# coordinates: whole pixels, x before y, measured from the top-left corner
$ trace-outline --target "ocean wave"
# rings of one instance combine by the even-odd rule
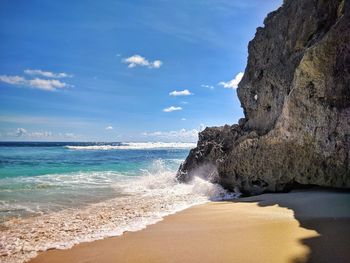
[[[83,171],[78,172],[51,174],[37,176],[0,178],[0,222],[15,217],[23,217],[29,215],[38,215],[81,206],[109,199],[118,196],[123,195],[122,190],[118,185],[118,182],[122,183],[124,180],[129,181],[135,178],[135,174],[127,172],[105,171]]]
[[[188,149],[196,147],[196,143],[176,143],[154,142],[147,142],[145,143],[122,143],[119,145],[99,145],[77,146],[72,146],[68,145],[64,147],[72,150],[136,150],[157,149]]]
[[[136,231],[144,228],[161,220],[166,216],[182,210],[191,206],[204,203],[210,200],[219,200],[238,197],[233,193],[229,193],[220,186],[209,182],[199,177],[195,177],[190,183],[186,184],[179,183],[175,178],[175,171],[166,166],[165,160],[157,159],[146,169],[142,170],[140,176],[132,176],[127,179],[114,182],[114,187],[118,187],[118,192],[123,193],[118,197],[92,204],[79,208],[64,209],[56,212],[45,213],[42,215],[33,217],[19,218],[2,223],[2,234],[0,238],[0,262],[23,262],[35,256],[37,252],[53,248],[69,248],[78,243],[96,240],[108,237],[121,235],[124,231]],[[82,174],[83,177],[96,179],[96,175]]]

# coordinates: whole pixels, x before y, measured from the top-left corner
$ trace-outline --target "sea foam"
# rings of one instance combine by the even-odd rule
[[[187,149],[196,147],[196,143],[174,143],[156,142],[136,143],[130,142],[128,143],[121,143],[121,145],[109,145],[107,144],[103,145],[99,145],[77,146],[72,146],[68,145],[64,147],[73,150],[135,150],[156,149]]]
[[[211,200],[234,198],[236,195],[228,192],[218,185],[211,183],[197,176],[188,184],[181,184],[176,180],[174,171],[167,168],[162,160],[156,160],[150,168],[141,171],[142,175],[118,181],[114,186],[123,194],[118,197],[85,206],[81,208],[74,208],[64,209],[57,212],[44,213],[43,215],[9,220],[3,223],[0,241],[0,255],[1,262],[23,262],[35,256],[37,252],[53,248],[68,248],[78,243],[96,240],[108,237],[121,235],[124,231],[136,231],[144,228],[159,221],[164,217],[194,205],[201,204]]]

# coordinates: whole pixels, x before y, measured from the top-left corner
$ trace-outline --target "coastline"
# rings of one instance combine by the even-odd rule
[[[0,224],[1,231],[0,240],[0,261],[5,263],[26,262],[41,252],[53,249],[68,249],[80,243],[93,241],[111,237],[119,236],[128,231],[138,231],[161,220],[168,215],[178,212],[195,205],[206,203],[209,199],[220,200],[233,197],[234,193],[229,193],[221,187],[199,178],[195,178],[191,184],[179,184],[175,179],[173,171],[166,168],[161,161],[155,160],[150,167],[149,174],[118,181],[119,192],[123,195],[110,199],[80,207],[65,209],[40,215],[12,218]]]
[[[0,33],[4,39],[0,44],[3,61],[0,74],[0,84],[2,103],[0,121],[0,263],[314,263],[350,263],[350,0],[319,1],[313,0],[298,0],[248,1],[157,1],[79,1],[73,4],[69,1],[62,1],[58,4],[47,2],[6,1],[0,20]]]
[[[350,194],[346,192],[337,192],[325,190],[305,190],[279,194],[265,194],[258,196],[237,199],[233,201],[213,202],[192,207],[172,215],[165,217],[162,221],[135,232],[127,232],[120,236],[96,241],[78,244],[70,249],[62,250],[55,249],[43,252],[29,262],[33,263],[56,262],[331,262],[346,262],[350,256],[350,238]]]

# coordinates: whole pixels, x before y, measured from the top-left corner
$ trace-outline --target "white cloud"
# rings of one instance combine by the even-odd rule
[[[124,63],[128,64],[129,69],[130,68],[138,66],[136,65],[143,66],[148,66],[150,62],[143,57],[138,55],[135,55],[128,58],[124,59]]]
[[[214,88],[214,86],[210,85],[202,84],[201,87],[207,88],[213,90]]]
[[[46,71],[45,71],[38,69],[28,69],[24,70],[24,73],[28,75],[32,75],[36,76],[37,75],[49,78],[69,78],[73,77],[73,75],[65,73],[57,73]]]
[[[56,79],[45,79],[37,78],[29,80],[24,78],[20,76],[13,76],[1,75],[0,77],[0,81],[8,84],[20,86],[24,86],[43,90],[50,91],[56,91],[54,90],[71,87],[73,86],[66,83]]]
[[[165,112],[169,112],[178,111],[182,110],[182,107],[179,107],[171,106],[162,110]]]
[[[14,131],[13,131],[6,133],[6,136],[11,138],[16,137],[20,137],[28,139],[77,139],[82,137],[81,135],[77,135],[73,133],[56,133],[56,134],[49,131],[27,131],[26,129],[22,128],[18,128]]]
[[[186,89],[181,91],[176,91],[176,90],[169,93],[170,96],[188,96],[194,94],[190,92],[190,91]]]
[[[21,137],[27,134],[27,131],[23,128],[18,128],[15,133],[17,137]]]
[[[104,129],[109,130],[113,130],[113,127],[112,126],[108,126]]]
[[[50,132],[44,131],[46,132],[37,132],[39,131],[32,132],[28,132],[26,129],[22,128],[17,128],[15,132],[11,132],[7,133],[8,136],[13,137],[13,136],[20,137],[29,137],[34,138],[51,137],[52,135],[52,133]]]
[[[163,63],[161,62],[163,61],[157,60],[156,60],[151,63],[151,64],[153,68],[160,68]]]
[[[8,84],[15,85],[22,85],[26,83],[26,79],[22,78],[24,77],[18,76],[14,76],[0,75],[0,81]]]
[[[126,58],[122,60],[123,63],[128,64],[128,67],[131,68],[138,66],[145,66],[151,68],[160,68],[163,63],[160,60],[148,61],[146,58],[136,54],[130,57]]]
[[[26,134],[29,136],[27,137],[38,138],[47,138],[52,137],[52,133],[47,131],[42,131],[44,132],[33,132]]]
[[[186,118],[181,118],[182,121],[186,121]]]
[[[34,88],[50,91],[54,91],[57,89],[69,87],[70,85],[67,84],[58,80],[53,79],[49,80],[45,79],[35,78],[36,79],[28,80],[29,87],[30,86]]]
[[[236,89],[244,74],[243,72],[239,72],[235,77],[235,78],[227,82],[222,81],[217,84],[224,86],[222,87],[227,88]]]
[[[196,142],[198,138],[198,130],[196,129],[189,130],[183,129],[176,131],[161,131],[149,132],[151,133],[146,132],[142,133],[142,136],[148,137],[155,140],[166,141],[170,141],[175,142],[173,141],[190,142]]]

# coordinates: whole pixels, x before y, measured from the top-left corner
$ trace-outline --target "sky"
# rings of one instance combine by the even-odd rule
[[[242,77],[247,61],[247,46],[268,13],[276,9],[282,4],[282,0],[146,0],[106,0],[102,1],[92,0],[71,1],[67,0],[0,0],[0,141],[107,141],[142,142],[153,141],[176,142],[196,142],[198,132],[205,127],[236,123],[244,115],[236,93],[237,85]]]

